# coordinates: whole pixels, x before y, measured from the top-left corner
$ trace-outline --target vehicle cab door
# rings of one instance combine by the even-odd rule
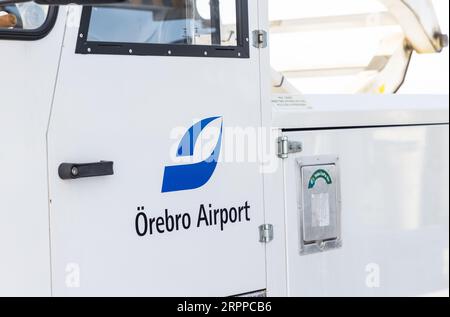
[[[65,8],[59,10],[55,7],[42,6],[32,3],[7,4],[0,0],[0,161],[0,296],[43,296],[51,294],[49,231],[46,135],[64,30],[65,20]]]
[[[265,289],[265,270],[264,245],[259,242],[258,227],[263,223],[262,178],[257,161],[235,158],[233,144],[237,143],[235,130],[260,126],[259,51],[250,45],[250,31],[258,28],[257,0],[192,1],[154,1],[152,6],[132,9],[71,7],[67,27],[49,132],[49,161],[53,286],[55,295],[220,296],[234,295]]]

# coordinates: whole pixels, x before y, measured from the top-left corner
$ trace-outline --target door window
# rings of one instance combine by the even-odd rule
[[[131,8],[103,7],[84,8],[80,29],[80,38],[77,48],[77,53],[96,53],[152,55],[202,56],[219,57],[248,57],[248,41],[247,1],[243,0],[173,0],[169,1],[149,0],[145,4]]]

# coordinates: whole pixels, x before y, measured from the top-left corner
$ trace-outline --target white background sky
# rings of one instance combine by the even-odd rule
[[[294,38],[292,34],[272,34],[271,42],[271,62],[274,69],[280,72],[291,69],[305,69],[318,67],[349,66],[365,66],[379,50],[381,40],[378,36],[387,37],[387,28],[377,28],[370,33],[368,27],[361,30],[354,30],[351,36],[333,35],[333,31],[327,31],[326,41],[317,41],[318,36],[325,36],[321,33],[308,32],[298,33]],[[315,3],[311,0],[269,0],[269,20],[285,20],[297,18],[366,13],[384,11],[385,7],[379,1],[343,0],[322,0]],[[408,94],[449,94],[449,48],[445,48],[441,54],[418,54],[414,53],[405,82],[399,93]],[[290,82],[304,93],[340,93],[359,89],[360,83],[355,76],[339,76],[341,77],[290,78]],[[449,34],[449,0],[432,0],[442,29],[443,34]],[[392,32],[402,32],[393,28]],[[329,47],[335,48],[330,52]],[[324,92],[323,87],[328,87]],[[357,84],[354,88],[353,83]]]
[[[411,62],[410,67],[406,81],[399,92],[405,94],[449,94],[449,49],[448,47],[440,54],[420,55],[414,54]],[[449,0],[433,0],[434,5],[440,22],[441,28],[444,34],[449,34]]]

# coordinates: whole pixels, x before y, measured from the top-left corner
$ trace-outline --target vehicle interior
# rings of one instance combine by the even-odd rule
[[[19,3],[2,5],[0,2],[0,28],[8,29],[21,30],[30,30],[39,28],[45,22],[47,15],[48,10],[48,6],[40,5],[33,2],[26,2],[22,3]]]

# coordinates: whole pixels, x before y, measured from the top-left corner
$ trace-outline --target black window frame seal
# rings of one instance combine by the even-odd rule
[[[250,58],[249,12],[248,11],[248,0],[236,0],[236,9],[237,33],[238,37],[237,42],[238,46],[200,45],[162,44],[144,43],[132,43],[114,42],[88,41],[88,33],[92,10],[92,6],[84,6],[83,8],[77,42],[75,52],[77,54],[125,55],[134,56],[132,55],[145,56],[167,56],[190,57],[229,58],[235,58],[246,59]]]
[[[39,28],[26,30],[2,29],[0,29],[0,40],[11,40],[28,41],[32,41],[39,40],[47,36],[53,28],[55,26],[58,15],[58,6],[49,6],[46,19],[42,25]]]

